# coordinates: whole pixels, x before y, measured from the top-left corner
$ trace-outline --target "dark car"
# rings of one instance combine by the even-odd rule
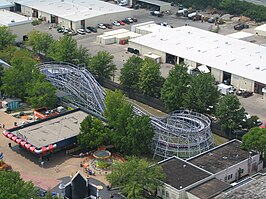
[[[64,32],[64,28],[60,27],[58,27],[57,30],[58,33],[63,33]]]
[[[133,22],[137,22],[138,21],[137,18],[132,17],[131,20],[132,18]]]
[[[128,47],[127,51],[131,53],[135,53],[135,52],[134,48]]]
[[[253,95],[253,92],[245,91],[244,93],[243,91],[242,97],[245,98],[249,97]]]
[[[111,29],[113,28],[112,24],[103,24],[106,28]]]
[[[249,25],[247,24],[241,23],[234,26],[235,31],[236,30],[240,30],[249,28]]]
[[[126,24],[130,24],[130,23],[127,19],[123,19],[122,22],[124,22]]]
[[[94,27],[89,26],[89,27],[86,28],[88,29],[92,32],[96,33],[97,31],[98,30]]]

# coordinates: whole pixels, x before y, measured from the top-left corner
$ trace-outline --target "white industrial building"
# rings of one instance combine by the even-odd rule
[[[226,35],[227,36],[232,38],[241,40],[245,41],[252,42],[255,40],[254,35],[254,34],[246,32],[238,32],[234,33]]]
[[[32,20],[30,17],[26,17],[4,9],[0,10],[0,26],[8,26],[11,31],[11,32],[17,36],[16,41],[17,42],[22,42],[24,39],[25,41],[26,36],[29,32],[33,30],[33,25],[31,24]]]
[[[45,21],[57,24],[61,26],[65,26],[66,28],[77,29],[84,27],[91,26],[95,26],[99,23],[110,23],[116,20],[121,20],[127,17],[132,17],[132,10],[127,8],[106,2],[98,0],[91,0],[87,1],[83,0],[15,0],[16,6],[16,10],[27,16],[41,18]]]
[[[257,35],[266,37],[266,24],[264,24],[255,28],[255,31]]]
[[[129,47],[138,50],[142,55],[151,53],[160,56],[161,63],[167,63],[176,64],[183,63],[196,69],[201,66],[206,66],[218,82],[228,81],[235,87],[244,89],[258,93],[262,93],[262,88],[266,87],[266,48],[262,46],[248,42],[196,28],[189,26],[182,26],[184,27],[172,28],[164,28],[146,35],[129,40]]]
[[[15,3],[11,2],[4,0],[0,0],[0,9],[12,10],[14,6],[14,4]]]

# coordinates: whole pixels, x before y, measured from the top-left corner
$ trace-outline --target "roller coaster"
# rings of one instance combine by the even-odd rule
[[[211,122],[209,118],[202,114],[185,110],[181,110],[175,111],[161,118],[156,117],[150,114],[137,105],[133,103],[133,109],[136,114],[140,116],[143,115],[149,115],[153,127],[155,131],[154,142],[154,156],[156,155],[165,158],[176,156],[183,158],[188,158],[196,155],[213,147],[213,138],[210,126]],[[62,62],[49,62],[40,64],[39,63],[38,67],[42,73],[46,75],[47,80],[51,82],[58,90],[60,98],[65,105],[75,108],[80,108],[89,113],[99,118],[104,119],[103,113],[105,108],[105,91],[88,70],[84,67]]]

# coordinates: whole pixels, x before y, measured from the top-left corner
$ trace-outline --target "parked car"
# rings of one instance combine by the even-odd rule
[[[249,28],[249,25],[247,24],[242,23],[238,24],[234,26],[234,30],[240,30]]]
[[[245,98],[249,97],[253,95],[253,92],[248,91],[244,91],[246,92],[243,92],[242,97]]]
[[[96,33],[97,31],[98,30],[94,27],[90,26],[86,28],[88,29],[92,32]]]
[[[132,17],[131,20],[132,18],[133,22],[137,22],[138,21],[137,18]]]
[[[104,24],[98,24],[98,28],[102,29],[106,29],[106,25],[105,27]]]
[[[215,21],[216,20],[212,17],[208,19],[208,23],[214,23]]]
[[[135,52],[134,48],[128,47],[127,51],[131,53],[135,53]]]
[[[77,29],[77,33],[81,34],[82,35],[86,34],[84,29]]]
[[[121,21],[124,22],[126,24],[130,24],[130,22],[128,20],[124,19]]]
[[[114,21],[113,24],[115,26],[120,26],[121,25],[118,21]]]
[[[78,34],[75,30],[71,29],[72,30],[69,30],[68,34],[71,36],[77,35]]]
[[[149,13],[151,14],[151,15],[159,17],[162,17],[164,15],[159,11],[153,11]]]
[[[91,33],[91,30],[87,28],[85,28],[85,32],[87,33]]]
[[[131,23],[135,22],[134,21],[131,17],[128,17],[124,19]]]
[[[58,33],[63,33],[64,32],[64,28],[60,27],[58,27],[57,30]]]
[[[124,25],[126,24],[122,21],[116,21],[121,24],[119,25]]]
[[[105,28],[112,29],[113,28],[112,24],[102,24],[107,27]]]

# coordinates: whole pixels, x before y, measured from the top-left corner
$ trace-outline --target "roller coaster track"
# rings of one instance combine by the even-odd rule
[[[156,117],[139,106],[135,102],[130,101],[133,106],[133,110],[136,115],[147,115],[151,118],[151,123],[155,131],[154,144],[154,155],[157,155],[166,158],[170,157],[174,155],[184,158],[191,157],[209,149],[213,146],[213,142],[212,133],[210,129],[210,119],[201,114],[184,110],[176,111],[162,117]],[[103,114],[105,107],[105,91],[86,68],[63,62],[51,62],[47,63],[38,64],[38,67],[42,73],[46,75],[47,80],[51,82],[63,95],[61,98],[63,103],[74,108],[80,108],[87,112],[88,112],[97,117],[105,120]]]

